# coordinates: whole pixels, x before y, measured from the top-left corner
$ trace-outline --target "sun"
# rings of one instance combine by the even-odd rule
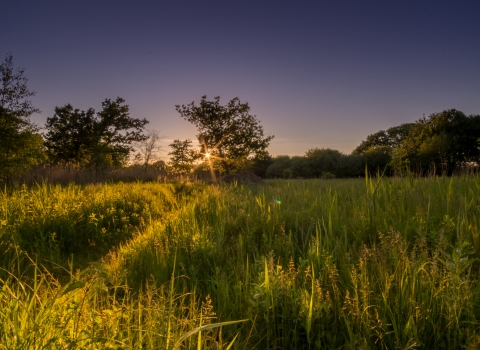
[[[206,152],[208,153],[205,153],[205,157],[208,158],[210,158],[210,153]]]

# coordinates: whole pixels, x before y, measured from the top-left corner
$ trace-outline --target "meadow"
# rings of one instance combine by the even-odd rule
[[[5,188],[0,194],[0,349],[454,349],[477,349],[480,345],[480,243],[478,239],[480,215],[480,176],[415,178],[408,176],[403,178],[379,178],[316,180],[269,180],[263,185],[183,183],[152,183],[77,185],[42,185]]]

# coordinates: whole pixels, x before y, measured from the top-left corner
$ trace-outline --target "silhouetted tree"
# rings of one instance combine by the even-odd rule
[[[305,155],[309,160],[312,171],[312,177],[321,177],[323,173],[329,173],[336,174],[337,170],[337,165],[339,161],[343,154],[339,151],[328,148],[323,148],[321,149],[315,148],[307,151]]]
[[[37,128],[15,114],[6,110],[0,106],[0,180],[6,180],[14,176],[23,174],[27,171],[34,165],[45,159],[45,155],[43,147],[43,140],[40,134],[37,133]]]
[[[408,165],[411,170],[426,173],[432,168],[439,172],[449,175],[456,169],[468,163],[474,163],[478,164],[480,157],[479,141],[480,137],[480,116],[476,115],[466,116],[463,112],[451,109],[442,112],[432,114],[427,118],[422,118],[418,120],[410,130],[408,134],[396,151],[394,155],[394,164],[398,167]]]
[[[382,174],[385,170],[385,174],[390,174],[391,167],[392,153],[394,149],[390,146],[378,146],[369,148],[360,155],[363,161],[363,170],[366,166],[367,171],[372,175],[378,173]]]
[[[266,178],[266,172],[269,166],[273,163],[273,159],[268,152],[260,158],[258,157],[253,158],[252,163],[252,164],[249,169],[251,172],[258,176],[262,178]]]
[[[7,111],[16,115],[24,120],[34,113],[40,113],[39,109],[34,107],[31,101],[26,98],[36,95],[34,91],[30,91],[27,87],[28,80],[24,75],[24,68],[20,68],[14,69],[12,54],[8,54],[4,62],[0,66],[0,76],[1,80],[0,95],[0,106],[4,108]]]
[[[364,168],[362,162],[361,156],[357,154],[352,154],[348,155],[342,154],[337,160],[335,175],[342,178],[355,177],[359,176],[364,175]]]
[[[40,162],[44,159],[43,141],[41,136],[38,132],[38,127],[30,121],[29,117],[34,113],[40,113],[39,109],[35,108],[27,98],[35,95],[35,92],[29,90],[26,85],[28,80],[24,75],[24,69],[20,68],[14,69],[12,55],[8,54],[5,60],[0,66],[0,77],[1,81],[0,92],[0,180],[4,180],[10,177],[24,173],[32,166]]]
[[[160,151],[161,147],[159,144],[159,142],[162,138],[157,130],[148,130],[144,133],[147,138],[142,141],[136,142],[136,149],[139,151],[135,157],[137,159],[147,168],[152,163],[158,159],[158,151]]]
[[[267,168],[266,173],[266,178],[287,178],[291,177],[292,173],[291,168],[291,158],[287,155],[280,155],[272,158],[272,164]]]
[[[118,98],[114,101],[107,99],[102,103],[102,110],[97,113],[91,108],[86,111],[75,110],[69,103],[63,107],[56,107],[54,116],[47,118],[46,126],[45,143],[51,161],[55,163],[65,163],[70,162],[84,166],[92,166],[97,169],[109,166],[120,166],[125,164],[133,147],[133,143],[145,140],[149,137],[142,133],[144,126],[149,122],[145,119],[139,119],[130,117],[128,105],[124,104],[125,100]]]
[[[408,134],[410,130],[414,123],[407,123],[392,127],[386,130],[382,130],[370,135],[358,146],[355,149],[352,153],[360,154],[372,148],[379,147],[387,147],[394,148],[399,147],[402,142]]]
[[[199,154],[193,149],[192,142],[189,138],[183,141],[176,139],[173,143],[169,145],[173,150],[168,154],[171,156],[169,164],[172,169],[176,172],[182,174],[186,174],[190,173],[193,168],[193,165],[196,160],[199,159]]]
[[[247,168],[251,165],[254,158],[262,159],[267,154],[266,150],[273,136],[265,136],[263,129],[256,117],[249,114],[250,108],[248,103],[241,103],[238,98],[234,98],[225,106],[220,105],[220,97],[215,97],[213,101],[207,101],[205,96],[203,96],[198,107],[194,102],[186,106],[176,105],[176,109],[184,119],[195,125],[199,132],[197,136],[203,154],[209,153],[211,161],[216,169],[222,172],[228,173]]]

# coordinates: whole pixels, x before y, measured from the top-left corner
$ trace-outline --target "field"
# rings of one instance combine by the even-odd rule
[[[209,185],[197,183],[148,183],[17,187],[0,191],[0,349],[377,349],[477,349],[480,345],[480,243],[478,238],[480,217],[480,176],[460,177],[269,181],[264,185]]]

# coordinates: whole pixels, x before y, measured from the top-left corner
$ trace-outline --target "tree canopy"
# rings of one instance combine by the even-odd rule
[[[0,92],[0,180],[4,180],[16,175],[19,175],[25,172],[32,166],[40,162],[43,158],[43,141],[41,136],[38,132],[38,127],[29,120],[30,115],[34,113],[40,113],[39,109],[34,107],[28,97],[35,95],[35,92],[29,90],[27,86],[28,79],[24,76],[24,69],[20,68],[14,69],[12,54],[8,54],[5,60],[0,66],[0,77],[1,81]]]
[[[0,90],[0,106],[4,108],[7,112],[13,113],[17,116],[23,118],[27,118],[34,113],[40,113],[39,109],[34,107],[28,97],[34,96],[35,92],[28,89],[27,84],[28,79],[24,76],[25,68],[20,68],[14,69],[12,54],[8,54],[4,62],[0,66],[1,85]]]
[[[366,140],[362,141],[362,143],[354,149],[353,153],[361,154],[369,149],[379,147],[387,147],[394,148],[399,146],[408,134],[414,123],[407,123],[392,127],[385,130],[381,130],[373,134],[367,136]]]
[[[456,169],[460,168],[469,164],[478,164],[480,160],[480,115],[473,115],[467,116],[462,112],[454,109],[450,109],[439,113],[433,113],[428,117],[419,119],[412,127],[396,151],[393,160],[394,164],[398,167],[408,165],[412,170],[425,173],[433,167],[435,171],[449,175]]]
[[[37,128],[24,120],[14,113],[11,112],[0,106],[0,180],[4,180],[24,173],[30,169],[33,165],[37,164],[44,159],[43,142],[41,135],[37,133]]]
[[[194,162],[199,158],[199,154],[193,149],[192,142],[189,138],[183,141],[176,139],[173,143],[169,145],[173,150],[168,154],[171,156],[169,164],[171,168],[177,173],[182,174],[186,174],[190,173],[193,168]]]
[[[403,124],[369,135],[353,152],[362,156],[369,170],[389,168],[397,170],[408,169],[417,173],[425,174],[430,171],[450,175],[457,169],[467,166],[479,166],[480,156],[480,115],[467,116],[462,112],[455,109],[449,109],[438,113],[434,113],[427,117],[422,117],[414,123]]]
[[[187,105],[176,105],[176,109],[184,119],[195,125],[199,132],[197,136],[203,154],[208,153],[214,168],[221,172],[229,173],[251,166],[254,158],[261,159],[266,154],[266,149],[274,136],[265,136],[262,126],[254,115],[249,114],[250,110],[248,103],[241,103],[238,97],[231,100],[224,106],[220,104],[220,97],[215,97],[213,101],[208,101],[206,96],[203,96],[198,106],[193,102]]]
[[[142,134],[144,126],[149,122],[145,119],[138,119],[130,117],[128,105],[124,104],[125,100],[119,97],[114,101],[107,99],[102,103],[102,110],[96,113],[92,107],[86,111],[75,110],[69,103],[63,107],[56,107],[54,116],[47,118],[46,127],[45,142],[50,160],[54,163],[65,163],[69,162],[83,166],[93,166],[97,168],[108,166],[119,166],[125,164],[130,153],[133,149],[132,143],[145,140],[149,137]]]

